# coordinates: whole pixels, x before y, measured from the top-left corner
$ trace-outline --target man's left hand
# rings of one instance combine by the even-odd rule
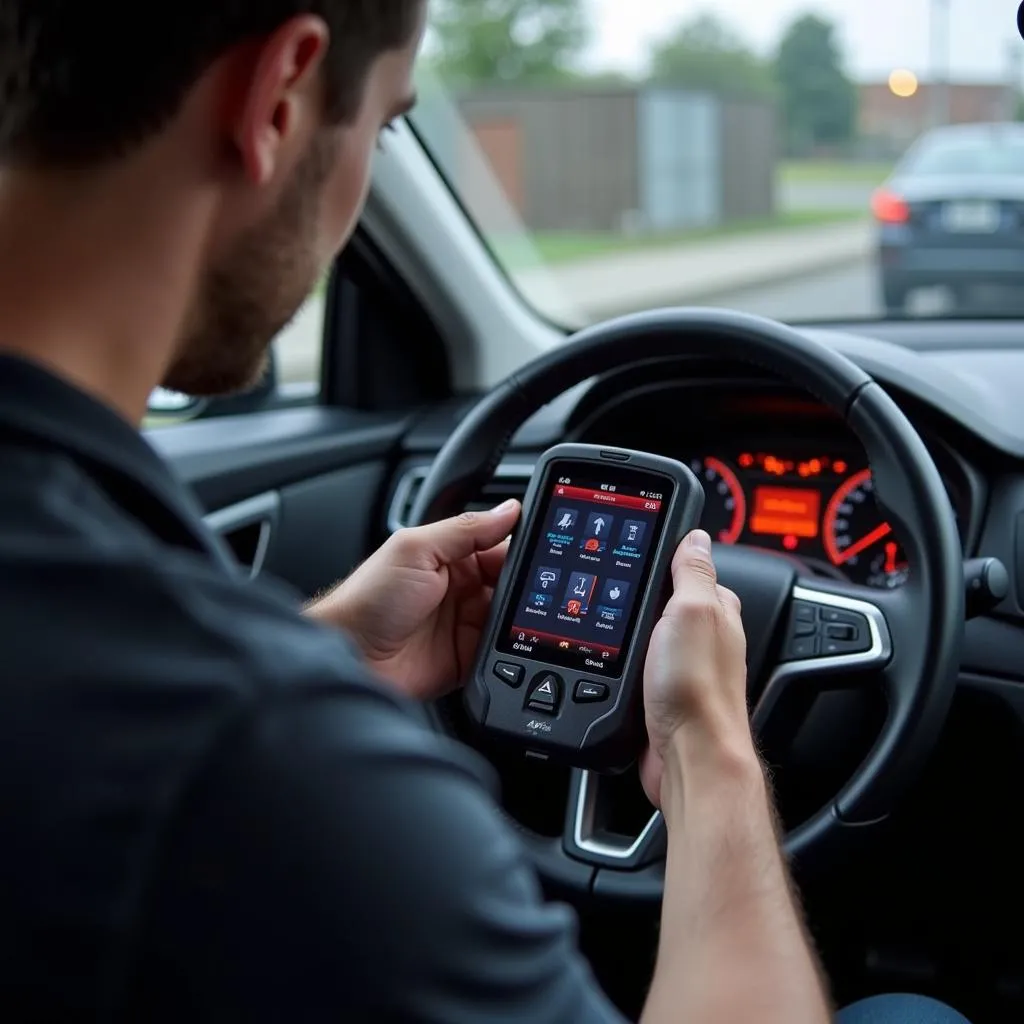
[[[408,696],[424,700],[440,697],[465,681],[475,659],[497,581],[507,553],[507,539],[520,515],[520,504],[512,500],[489,512],[471,513],[426,526],[399,531],[346,580],[307,610],[319,622],[346,630],[360,648],[372,668]]]

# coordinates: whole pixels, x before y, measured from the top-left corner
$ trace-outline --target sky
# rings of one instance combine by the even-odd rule
[[[893,68],[908,68],[925,80],[933,69],[930,10],[947,8],[949,33],[939,32],[939,39],[948,38],[948,61],[953,80],[1008,82],[1011,72],[1019,82],[1024,71],[1024,44],[1016,30],[1017,0],[712,0],[587,0],[596,34],[585,61],[588,69],[614,69],[632,72],[642,71],[651,42],[672,31],[677,24],[701,12],[713,12],[731,23],[759,53],[771,52],[786,24],[795,16],[812,10],[836,22],[849,71],[859,80],[884,80]],[[1010,59],[1020,61],[1014,69]]]

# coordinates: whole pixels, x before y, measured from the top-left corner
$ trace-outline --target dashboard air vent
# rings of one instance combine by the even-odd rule
[[[480,492],[466,507],[466,511],[482,511],[493,507],[511,498],[523,500],[534,467],[532,463],[516,462],[507,462],[501,464],[490,481],[484,485]],[[396,487],[389,511],[388,526],[390,532],[395,532],[409,524],[412,510],[429,470],[429,466],[417,466],[407,470],[400,479]]]

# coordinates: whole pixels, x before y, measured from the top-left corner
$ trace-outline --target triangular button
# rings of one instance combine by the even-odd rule
[[[554,690],[550,680],[545,680],[538,688],[536,692],[554,696]]]

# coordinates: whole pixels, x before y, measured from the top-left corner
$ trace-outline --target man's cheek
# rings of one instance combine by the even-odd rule
[[[359,146],[360,152],[353,152],[354,147],[350,147],[339,165],[327,194],[322,229],[328,244],[328,258],[345,245],[355,228],[368,195],[370,187],[373,145]]]

